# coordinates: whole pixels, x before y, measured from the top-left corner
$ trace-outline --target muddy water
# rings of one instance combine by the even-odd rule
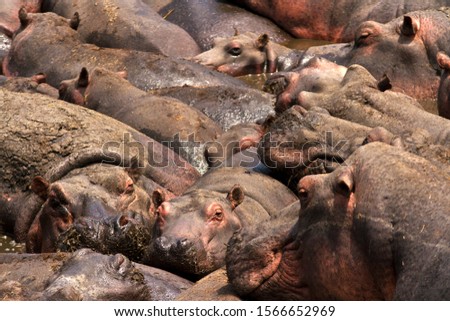
[[[16,243],[13,239],[5,235],[0,235],[0,253],[10,253],[12,252],[21,253],[25,251],[25,247],[24,244],[20,243]]]

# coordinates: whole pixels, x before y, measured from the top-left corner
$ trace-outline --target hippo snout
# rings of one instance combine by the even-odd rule
[[[176,254],[174,255],[179,254],[178,255],[186,253],[189,249],[193,247],[193,243],[189,240],[187,238],[177,239],[171,239],[167,237],[163,236],[157,238],[154,242],[154,246],[156,251],[165,253]]]

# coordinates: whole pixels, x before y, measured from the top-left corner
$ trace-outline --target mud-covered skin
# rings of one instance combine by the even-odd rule
[[[40,12],[42,0],[9,0],[3,2],[0,11],[0,33],[3,33],[9,37],[12,37],[13,33],[19,28],[20,22],[17,13],[21,7],[25,7],[26,10],[31,13]]]
[[[137,88],[117,74],[101,68],[95,68],[89,72],[84,68],[76,79],[63,81],[59,87],[59,94],[61,99],[82,105],[116,119],[130,126],[163,144],[170,147],[187,160],[201,172],[205,171],[206,163],[203,156],[204,143],[213,141],[222,131],[218,124],[196,109],[185,104],[175,99],[167,97],[159,97],[145,92]]]
[[[443,118],[425,111],[415,99],[403,94],[389,90],[384,91],[385,81],[379,82],[364,68],[359,65],[351,65],[348,70],[339,87],[334,87],[327,91],[318,93],[303,91],[298,96],[299,104],[308,110],[317,107],[326,109],[332,116],[355,122],[368,127],[384,127],[393,134],[400,135],[407,133],[411,135],[416,131],[421,130],[427,131],[432,143],[449,144],[449,120]]]
[[[301,66],[291,71],[275,73],[268,78],[264,86],[264,90],[277,96],[276,100],[275,109],[277,113],[281,113],[291,106],[299,103],[299,95],[302,91],[315,92],[322,92],[325,90],[329,90],[339,85],[345,75],[347,68],[320,57],[316,56]]]
[[[96,67],[101,67],[115,72],[127,70],[128,80],[137,87],[146,91],[153,88],[192,86],[231,85],[242,86],[243,82],[231,77],[209,69],[196,63],[172,57],[146,52],[122,49],[105,48],[83,43],[81,36],[70,26],[70,20],[50,12],[37,14],[23,14],[23,22],[19,31],[13,39],[9,53],[3,62],[3,73],[7,76],[30,76],[41,72],[47,74],[47,83],[58,88],[60,81],[75,78],[83,67],[91,70]],[[52,57],[52,63],[48,64],[48,57]]]
[[[443,69],[440,81],[438,92],[438,97],[437,101],[438,103],[438,111],[439,115],[445,118],[450,119],[450,96],[449,98],[450,90],[450,57],[442,51],[437,54],[437,59],[439,66]]]
[[[268,19],[250,12],[240,7],[224,2],[212,0],[204,0],[200,2],[194,2],[187,0],[178,0],[164,1],[167,3],[159,5],[163,1],[143,0],[145,2],[167,20],[179,26],[188,32],[196,41],[203,51],[211,49],[214,39],[218,37],[228,37],[234,34],[237,29],[240,33],[253,32],[259,34],[266,33],[276,42],[286,42],[292,39],[290,35]]]
[[[2,300],[26,301],[37,300],[99,301],[140,300],[164,301],[173,300],[185,290],[191,287],[191,282],[165,271],[132,262],[122,254],[106,255],[94,252],[88,249],[82,249],[73,253],[31,254],[0,254],[0,296]]]
[[[233,126],[243,123],[256,122],[265,118],[269,115],[273,113],[273,105],[275,101],[275,97],[269,93],[265,93],[259,90],[245,87],[227,86],[207,86],[209,87],[197,88],[191,87],[167,88],[152,90],[151,93],[157,95],[173,97],[199,110],[220,125],[225,132]]]
[[[267,34],[244,33],[225,38],[215,38],[213,48],[198,55],[192,58],[192,60],[208,67],[233,76],[240,76],[249,74],[272,73],[278,70],[283,70],[282,59],[278,60],[278,56],[287,56],[292,50],[271,41]]]
[[[164,19],[141,0],[115,0],[104,2],[95,2],[88,0],[50,0],[46,0],[42,8],[43,12],[50,11],[70,19],[77,11],[80,17],[80,24],[77,30],[85,42],[94,44],[101,47],[129,49],[154,52],[174,57],[191,57],[201,52],[200,48],[194,40],[186,31],[174,24]]]
[[[237,4],[242,5],[259,14],[270,19],[297,38],[312,39],[323,39],[335,42],[345,42],[353,40],[354,32],[362,22],[369,20],[383,22],[387,22],[401,15],[411,11],[433,8],[436,9],[450,4],[447,0],[433,0],[423,1],[419,0],[409,1],[402,0],[362,1],[340,0],[331,2],[326,0],[315,1],[313,6],[308,0],[292,1],[291,2],[266,0],[267,1],[244,0],[246,1],[235,1]]]
[[[46,83],[46,76],[43,74],[38,74],[31,77],[8,77],[0,76],[0,86],[6,89],[14,92],[37,93],[44,94],[56,99],[58,99],[59,95],[58,90],[51,86]]]
[[[298,186],[301,209],[297,223],[291,229],[289,235],[262,253],[254,252],[251,257],[246,250],[248,241],[238,234],[230,240],[227,256],[227,272],[231,283],[239,295],[252,299],[293,300],[449,300],[450,273],[447,268],[450,260],[449,237],[448,233],[450,201],[448,197],[449,176],[426,160],[382,143],[372,143],[360,148],[346,161],[346,165],[329,174],[308,176],[302,179]]]
[[[231,168],[223,167],[209,171],[182,195],[167,201],[156,191],[153,195],[154,203],[161,203],[156,212],[157,218],[155,225],[153,245],[149,249],[149,264],[196,278],[203,276],[219,268],[224,265],[226,245],[232,234],[243,226],[254,224],[263,219],[270,217],[289,204],[294,202],[298,199],[289,189],[274,179],[266,175],[253,172],[244,168]]]

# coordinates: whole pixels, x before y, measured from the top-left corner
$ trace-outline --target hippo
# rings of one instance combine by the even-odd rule
[[[288,68],[283,66],[283,58],[288,56],[292,50],[284,46],[278,44],[270,40],[269,36],[266,33],[258,35],[254,33],[248,32],[246,33],[236,33],[233,37],[221,38],[215,38],[213,48],[198,55],[192,58],[193,61],[232,76],[240,76],[249,74],[270,73]]]
[[[203,113],[173,98],[156,96],[138,89],[121,76],[105,69],[96,67],[89,73],[84,67],[77,78],[61,82],[59,89],[59,94],[61,99],[87,107],[114,118],[134,128],[159,142],[169,146],[201,172],[205,172],[207,165],[203,155],[203,147],[205,143],[213,141],[222,131],[221,127]]]
[[[40,12],[41,10],[42,0],[9,0],[2,3],[0,10],[0,34],[4,34],[8,37],[11,38],[16,30],[20,27],[20,22],[17,13],[21,7],[24,7],[28,12],[33,13]]]
[[[306,176],[298,183],[298,193],[301,205],[297,220],[289,231],[263,237],[259,227],[244,228],[230,239],[227,249],[226,264],[228,278],[235,291],[243,298],[263,300],[449,300],[450,296],[450,251],[449,247],[450,177],[425,159],[384,143],[374,142],[358,148],[346,161],[345,165],[328,174]]]
[[[192,282],[165,271],[133,262],[122,254],[108,255],[98,253],[88,249],[81,249],[73,253],[23,254],[0,254],[0,296],[1,300],[28,301],[38,300],[43,301],[122,301],[126,300],[135,301],[166,301],[173,300],[192,286]]]
[[[47,95],[57,99],[59,96],[58,89],[51,86],[46,83],[46,75],[41,73],[28,77],[10,77],[0,76],[0,86],[10,91],[16,92],[37,93]]]
[[[203,0],[200,2],[185,0],[167,0],[163,1],[147,0],[142,0],[161,15],[166,20],[179,26],[188,32],[195,40],[203,51],[211,49],[214,39],[218,37],[228,37],[233,34],[236,30],[243,33],[248,32],[253,32],[258,34],[267,33],[270,38],[277,42],[283,43],[293,39],[291,35],[280,28],[270,20],[250,12],[240,7],[222,1],[208,0]]]
[[[276,95],[275,111],[280,114],[291,106],[299,104],[299,95],[302,91],[315,92],[320,92],[332,90],[332,88],[339,86],[347,71],[346,67],[335,63],[329,60],[319,56],[315,56],[299,67],[287,72],[278,72],[271,75],[264,84],[263,90]]]
[[[216,270],[224,265],[226,245],[230,237],[243,226],[254,224],[260,220],[270,217],[286,206],[298,200],[297,196],[284,185],[267,175],[255,172],[242,167],[222,167],[211,169],[199,179],[182,195],[166,201],[164,195],[157,190],[152,195],[153,202],[160,205],[156,211],[156,222],[154,226],[153,240],[147,254],[148,264],[182,275],[191,279],[198,279]]]
[[[437,101],[438,103],[438,114],[445,118],[450,119],[450,101],[449,97],[450,91],[449,75],[450,67],[450,57],[443,52],[438,52],[437,56],[437,60],[440,66],[443,70],[440,81],[438,92],[438,97]]]
[[[403,14],[413,11],[434,8],[436,9],[450,4],[448,0],[432,0],[426,1],[418,0],[408,1],[402,0],[360,1],[339,0],[331,2],[326,0],[315,1],[313,6],[308,0],[293,1],[289,2],[281,1],[269,1],[271,0],[259,1],[250,0],[238,1],[234,0],[237,4],[242,5],[259,14],[270,19],[285,30],[297,38],[314,39],[323,39],[335,42],[347,42],[353,40],[353,36],[355,31],[361,23],[368,20],[372,20],[384,23],[389,21]]]
[[[373,21],[362,22],[355,32],[354,41],[346,45],[336,47],[337,52],[335,62],[341,65],[348,66],[358,64],[366,68],[376,79],[380,79],[385,75],[390,79],[393,89],[420,100],[436,99],[441,73],[436,57],[439,51],[449,52],[449,36],[447,31],[450,27],[449,12],[448,8],[413,11],[384,24]],[[318,52],[324,52],[320,47],[312,47],[304,52],[304,56],[311,56]]]
[[[84,42],[94,44],[101,47],[129,49],[153,52],[173,57],[191,57],[201,52],[200,48],[192,37],[182,28],[164,19],[141,0],[117,0],[96,2],[88,0],[46,0],[41,8],[43,12],[50,11],[69,19],[77,12],[81,21],[77,30],[81,36]]]
[[[191,86],[204,86],[223,85],[246,86],[243,82],[230,76],[209,69],[196,63],[179,58],[166,56],[154,53],[125,49],[106,48],[84,43],[80,35],[76,30],[81,22],[81,18],[76,16],[69,20],[52,12],[29,14],[22,8],[19,13],[21,24],[13,39],[10,50],[3,62],[3,73],[7,76],[31,76],[38,73],[45,73],[47,77],[47,83],[52,86],[58,87],[61,81],[77,77],[84,66],[88,71],[96,67],[101,67],[115,72],[127,70],[129,82],[145,91],[155,88]],[[48,63],[48,58],[52,57],[52,64]]]
[[[428,112],[414,99],[404,94],[390,90],[385,90],[390,82],[383,79],[380,84],[364,67],[358,65],[352,65],[348,69],[339,86],[323,92],[318,93],[303,91],[298,96],[299,105],[307,109],[318,107],[326,109],[331,115],[371,127],[383,127],[392,133],[398,135],[405,133],[411,134],[416,130],[427,130],[431,143],[448,145],[450,141],[449,131],[450,125],[449,120]]]

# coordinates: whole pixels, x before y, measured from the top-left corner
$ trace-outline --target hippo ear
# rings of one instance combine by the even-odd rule
[[[260,50],[262,51],[265,48],[269,41],[269,36],[266,34],[261,34],[256,41],[256,47]]]
[[[78,78],[77,82],[77,86],[80,87],[87,87],[89,83],[89,74],[86,68],[84,67],[83,67]]]
[[[402,34],[405,36],[409,37],[413,37],[417,33],[420,28],[420,22],[416,19],[415,19],[410,16],[405,15],[404,18],[403,23],[400,29]]]
[[[230,201],[232,209],[234,209],[240,204],[241,204],[244,199],[244,192],[242,188],[238,185],[234,185],[230,191],[227,196],[227,199]]]
[[[70,20],[69,24],[70,26],[73,30],[77,30],[79,26],[80,22],[80,19],[78,11],[77,13],[76,11]]]
[[[336,186],[336,191],[341,194],[345,196],[349,196],[353,191],[354,193],[354,181],[353,172],[351,168],[350,167],[346,167],[342,173],[337,177]]]
[[[237,27],[234,26],[233,28],[235,32],[234,35],[234,36],[238,36],[239,34],[239,29],[238,31]]]
[[[436,58],[438,63],[440,67],[446,70],[450,70],[450,57],[445,53],[441,51],[439,53],[438,51]]]
[[[167,199],[166,195],[164,191],[160,189],[157,189],[153,191],[152,196],[152,201],[156,209]]]
[[[22,6],[19,10],[18,13],[19,20],[21,24],[22,27],[24,27],[28,25],[28,14],[25,8],[25,7]]]
[[[385,73],[382,78],[379,81],[377,85],[378,89],[382,92],[384,92],[387,90],[388,90],[392,89],[392,85],[390,80],[388,76]]]
[[[44,201],[48,198],[48,194],[50,183],[42,177],[38,176],[33,179],[33,180],[31,184],[30,189]]]

